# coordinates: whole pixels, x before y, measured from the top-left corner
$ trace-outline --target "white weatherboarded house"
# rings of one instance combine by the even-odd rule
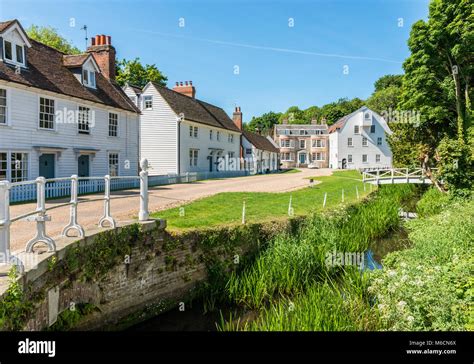
[[[33,179],[39,176],[49,178],[66,177],[77,173],[80,177],[112,175],[138,175],[138,150],[139,110],[133,105],[114,80],[115,50],[110,43],[110,37],[97,36],[85,54],[67,55],[36,41],[29,39],[18,20],[0,22],[0,178],[16,182]]]
[[[130,85],[124,87],[125,93],[137,104],[141,111],[140,124],[140,158],[147,158],[150,163],[150,175],[175,174],[182,174],[188,172],[216,172],[235,171],[240,169],[240,142],[241,132],[225,112],[220,108],[195,98],[195,89],[191,82],[179,83],[172,90],[150,81],[142,90]]]
[[[339,120],[329,128],[330,157],[329,160],[330,168],[337,169],[352,169],[383,168],[392,166],[392,153],[387,142],[387,136],[392,133],[383,117],[368,108],[364,106],[354,112],[345,116]]]

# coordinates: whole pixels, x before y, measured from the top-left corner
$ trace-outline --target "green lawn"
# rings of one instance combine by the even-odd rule
[[[166,219],[169,229],[174,230],[189,229],[199,227],[209,227],[219,225],[225,225],[240,224],[242,219],[242,211],[243,201],[246,200],[246,222],[250,223],[268,220],[276,220],[288,217],[288,208],[291,195],[294,215],[305,215],[313,211],[322,210],[323,206],[324,194],[327,193],[326,209],[341,204],[342,192],[344,188],[344,203],[356,202],[356,186],[358,190],[360,199],[371,192],[370,185],[366,184],[366,192],[361,179],[361,175],[356,171],[335,171],[332,176],[320,177],[313,177],[322,183],[310,187],[291,192],[279,193],[248,193],[244,192],[230,193],[221,193],[207,198],[201,199],[179,207],[153,213],[153,217]]]

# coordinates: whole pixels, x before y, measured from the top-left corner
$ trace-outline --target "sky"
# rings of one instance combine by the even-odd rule
[[[168,86],[172,87],[176,81],[192,80],[196,88],[196,98],[218,105],[231,115],[235,106],[241,106],[245,122],[268,111],[282,112],[295,105],[303,109],[314,105],[321,106],[345,97],[367,99],[373,91],[373,84],[380,77],[387,74],[399,74],[403,72],[402,63],[409,54],[407,43],[412,23],[427,18],[429,0],[153,0],[80,0],[0,0],[0,21],[17,18],[26,29],[31,25],[51,26],[80,49],[85,49],[85,32],[80,28],[87,24],[89,37],[99,34],[111,35],[119,59],[133,59],[139,57],[143,63],[156,65],[168,78]]]

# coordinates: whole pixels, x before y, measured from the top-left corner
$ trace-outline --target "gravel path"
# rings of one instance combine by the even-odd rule
[[[283,192],[298,189],[306,186],[310,183],[305,177],[314,176],[327,176],[333,172],[329,169],[302,169],[301,173],[289,173],[262,175],[201,181],[187,184],[180,184],[161,186],[150,189],[149,208],[150,212],[157,211],[180,205],[197,199],[223,192]],[[138,216],[139,202],[138,190],[129,190],[112,192],[112,196],[123,196],[123,198],[111,200],[111,214],[117,222],[130,220]],[[23,250],[27,241],[35,235],[34,222],[21,220],[14,222],[11,226],[11,251]],[[87,235],[88,228],[97,227],[97,223],[103,213],[103,201],[92,201],[87,203],[79,203],[78,208],[79,223],[84,227]],[[59,237],[62,229],[69,221],[69,206],[55,208],[47,213],[51,216],[51,221],[47,223],[47,234],[54,238]],[[11,216],[14,217],[35,210],[36,202],[11,206]],[[47,202],[47,207],[52,207],[68,201],[70,199],[59,199]],[[80,202],[100,198],[99,194],[80,197]]]

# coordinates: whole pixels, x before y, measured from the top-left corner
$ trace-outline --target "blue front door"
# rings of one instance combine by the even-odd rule
[[[39,176],[45,177],[46,179],[50,179],[55,177],[55,155],[53,154],[42,154],[39,158]]]
[[[78,177],[89,177],[89,169],[90,171],[89,164],[89,156],[87,155],[80,155],[78,158]]]

